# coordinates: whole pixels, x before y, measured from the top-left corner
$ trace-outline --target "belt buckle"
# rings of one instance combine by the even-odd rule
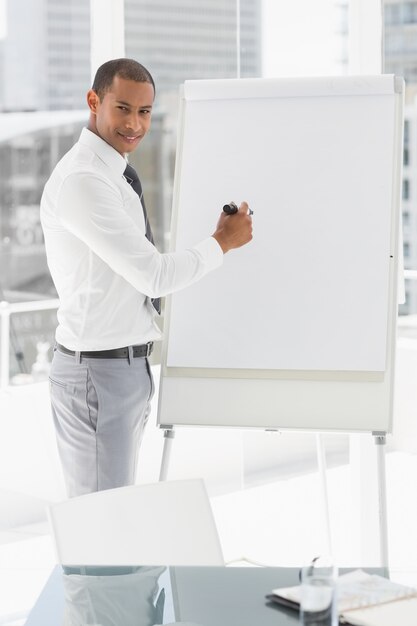
[[[149,357],[151,355],[153,348],[153,342],[148,342],[146,345],[147,350],[146,351],[146,357]]]

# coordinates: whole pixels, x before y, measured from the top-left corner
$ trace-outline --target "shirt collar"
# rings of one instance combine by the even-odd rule
[[[93,132],[87,128],[83,128],[78,142],[88,147],[114,172],[122,175],[126,167],[127,162],[125,158],[104,140]]]

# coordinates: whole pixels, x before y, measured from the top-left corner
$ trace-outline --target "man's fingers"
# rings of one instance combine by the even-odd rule
[[[246,202],[245,202],[241,204],[239,210],[240,212],[245,214],[251,216],[253,215],[253,211],[251,210]]]

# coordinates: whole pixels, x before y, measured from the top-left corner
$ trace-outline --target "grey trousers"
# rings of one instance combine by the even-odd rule
[[[63,469],[68,495],[72,497],[96,491],[134,484],[136,472],[138,452],[143,433],[150,411],[150,403],[154,390],[152,375],[147,357],[112,359],[78,358],[55,350],[50,373],[50,394],[59,454]]]

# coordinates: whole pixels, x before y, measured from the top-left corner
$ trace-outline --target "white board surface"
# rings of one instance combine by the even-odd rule
[[[191,287],[171,296],[167,312],[159,416],[160,423],[204,422],[229,425],[321,428],[324,422],[311,417],[318,411],[332,416],[325,429],[358,430],[344,414],[360,398],[354,388],[360,389],[369,417],[360,420],[361,430],[380,425],[389,421],[390,408],[392,343],[396,301],[395,273],[397,252],[402,95],[393,76],[320,79],[192,81],[185,83],[176,175],[173,226],[175,250],[191,246],[212,231],[220,209],[226,202],[247,200],[254,211],[254,238],[250,245],[226,255],[223,267]],[[185,410],[191,416],[183,418],[185,398],[194,399],[205,397],[204,417],[197,418],[198,407]],[[205,398],[219,391],[225,400],[221,409]],[[305,393],[310,409],[292,396]]]

